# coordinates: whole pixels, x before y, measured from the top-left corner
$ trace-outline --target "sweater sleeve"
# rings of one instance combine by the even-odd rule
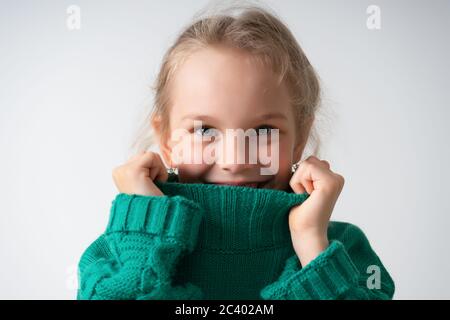
[[[110,300],[169,299],[201,299],[203,295],[201,289],[190,283],[174,287],[172,281],[176,268],[177,263],[182,256],[192,252],[196,244],[199,227],[203,214],[201,208],[195,203],[181,196],[148,196],[120,193],[112,202],[109,221],[106,231],[91,244],[83,253],[78,264],[78,272],[79,286],[76,299],[83,300],[106,299]]]
[[[346,225],[336,238],[330,237],[330,246],[303,268],[296,254],[287,259],[283,272],[277,280],[263,288],[260,293],[262,298],[268,300],[320,300],[324,299],[331,300],[343,299],[356,300],[387,300],[392,299],[395,289],[394,282],[376,254],[372,249],[368,240],[360,228],[352,224],[340,223]]]

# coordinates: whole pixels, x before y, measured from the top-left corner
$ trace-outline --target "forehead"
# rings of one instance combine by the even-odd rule
[[[203,114],[218,118],[223,121],[236,122],[250,117],[272,112],[290,113],[288,93],[284,83],[278,84],[277,79],[271,68],[254,59],[250,54],[242,50],[228,47],[208,47],[191,54],[187,60],[177,69],[171,87],[171,119],[180,120],[187,114]]]

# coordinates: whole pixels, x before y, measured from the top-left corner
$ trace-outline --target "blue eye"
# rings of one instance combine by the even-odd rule
[[[199,135],[202,136],[215,136],[219,134],[219,131],[216,129],[209,127],[201,127],[194,129],[194,133]]]

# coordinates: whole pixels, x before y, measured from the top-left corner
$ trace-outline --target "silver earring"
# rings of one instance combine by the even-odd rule
[[[302,161],[299,162],[294,164],[293,163],[291,170],[293,174],[296,170],[297,170],[300,165],[300,164]]]
[[[178,175],[178,168],[171,167],[167,169],[167,173],[171,175]]]

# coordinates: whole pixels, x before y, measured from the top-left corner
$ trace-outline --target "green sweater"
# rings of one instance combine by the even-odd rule
[[[345,222],[330,221],[328,229],[329,247],[303,268],[293,248],[288,225],[289,209],[307,199],[308,194],[295,194],[290,190],[286,191],[221,185],[180,183],[171,177],[168,182],[155,182],[165,196],[147,196],[119,193],[112,202],[109,221],[105,231],[82,254],[78,267],[79,285],[77,299],[291,299],[392,299],[395,290],[394,282],[371,247],[363,232],[356,226]]]

